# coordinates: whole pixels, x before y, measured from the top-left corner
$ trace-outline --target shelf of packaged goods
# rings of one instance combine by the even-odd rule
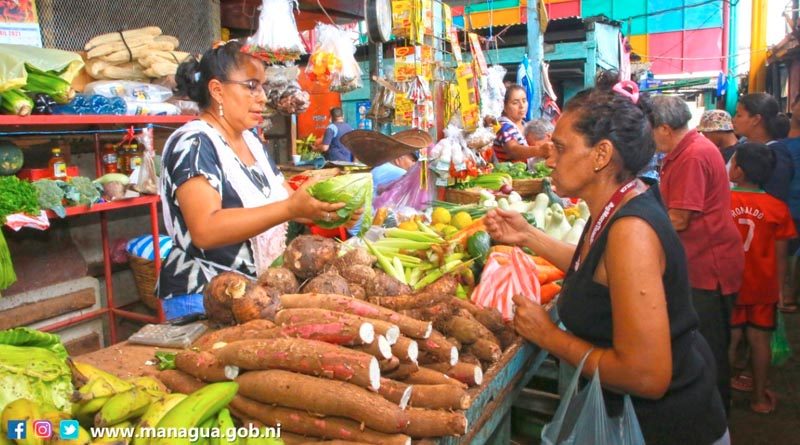
[[[144,115],[136,116],[104,115],[40,115],[20,116],[0,115],[0,127],[7,126],[43,126],[94,125],[121,125],[170,124],[182,124],[197,118],[195,116],[188,115],[168,116],[148,116]]]
[[[91,206],[73,206],[65,208],[67,217],[101,212],[151,204],[152,203],[158,203],[160,199],[158,195],[143,195],[143,196],[95,204]],[[52,210],[46,210],[48,218],[54,219],[59,218]]]

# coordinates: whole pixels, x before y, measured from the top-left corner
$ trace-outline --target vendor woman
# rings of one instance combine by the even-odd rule
[[[507,87],[504,99],[504,108],[502,114],[496,123],[500,126],[493,144],[494,157],[497,162],[525,162],[530,158],[547,157],[547,148],[538,144],[534,146],[528,146],[524,133],[525,117],[528,110],[527,96],[524,88],[516,83]]]
[[[271,264],[285,249],[286,223],[291,221],[331,220],[344,203],[327,203],[314,199],[301,187],[296,193],[286,186],[281,174],[267,155],[263,146],[251,131],[261,121],[267,98],[263,87],[266,77],[263,62],[242,52],[242,45],[235,40],[206,52],[200,61],[191,60],[180,64],[176,78],[178,92],[197,102],[202,110],[198,119],[186,124],[174,132],[166,142],[162,157],[161,194],[165,224],[174,246],[162,267],[157,288],[167,319],[203,311],[202,291],[211,278],[223,271],[235,271],[254,278]]]

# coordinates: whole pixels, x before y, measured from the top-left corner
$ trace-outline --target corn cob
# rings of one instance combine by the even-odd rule
[[[75,95],[75,91],[71,87],[70,83],[54,74],[41,71],[26,65],[27,75],[27,79],[25,91],[33,93],[44,93],[50,95],[58,104],[65,104],[70,102]]]
[[[0,93],[0,107],[5,113],[23,116],[30,115],[34,104],[32,100],[20,90],[16,89],[13,89]]]

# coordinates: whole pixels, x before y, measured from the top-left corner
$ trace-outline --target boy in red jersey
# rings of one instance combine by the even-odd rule
[[[751,350],[751,365],[753,371],[751,409],[756,412],[766,414],[773,411],[776,403],[775,394],[766,388],[768,368],[771,358],[770,339],[775,326],[776,308],[781,296],[781,290],[786,271],[785,261],[777,261],[786,257],[788,240],[796,236],[794,224],[788,207],[784,202],[764,192],[762,185],[769,180],[775,161],[773,152],[764,144],[746,143],[738,146],[730,164],[729,172],[730,180],[736,184],[731,193],[732,216],[742,236],[745,259],[743,282],[732,315],[732,338],[729,353],[732,363],[737,346],[744,333]],[[742,382],[736,382],[742,376],[734,378],[734,388],[743,389]]]

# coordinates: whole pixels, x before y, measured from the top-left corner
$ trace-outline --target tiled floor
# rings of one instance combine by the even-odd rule
[[[794,355],[783,366],[774,368],[770,372],[771,389],[778,394],[778,403],[776,411],[769,415],[762,415],[754,413],[749,409],[749,394],[733,391],[733,409],[730,420],[730,427],[733,445],[762,445],[800,444],[800,313],[784,315],[789,340],[794,350]]]

